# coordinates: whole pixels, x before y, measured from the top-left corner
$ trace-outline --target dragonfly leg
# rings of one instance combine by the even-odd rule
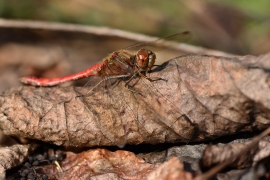
[[[125,89],[126,88],[130,91],[134,93],[140,94],[141,96],[145,97],[141,92],[137,91],[128,85],[125,85]]]
[[[134,93],[137,93],[143,96],[144,96],[141,92],[137,91],[130,86],[129,84],[133,78],[134,79],[136,77],[137,73],[135,73],[130,77],[131,78],[127,80],[125,84],[125,88],[126,88],[130,91]],[[136,83],[135,83],[136,85],[139,81],[139,78]]]
[[[140,72],[137,72],[141,75],[140,76],[150,81],[151,82],[162,80],[167,82],[167,80],[162,78],[155,78],[155,79],[148,77]]]
[[[132,81],[130,80],[134,79],[137,74],[138,73],[135,73],[126,81],[125,86],[129,86],[127,85]],[[137,82],[136,83],[137,85]]]
[[[155,78],[155,79],[147,77],[146,79],[147,79],[151,82],[162,80],[167,82],[167,80],[162,78]]]

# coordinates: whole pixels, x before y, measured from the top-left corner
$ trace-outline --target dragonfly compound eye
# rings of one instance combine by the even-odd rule
[[[150,70],[155,62],[155,58],[156,58],[155,54],[151,51],[145,49],[141,49],[137,52],[136,57],[136,63],[139,68],[143,70]]]

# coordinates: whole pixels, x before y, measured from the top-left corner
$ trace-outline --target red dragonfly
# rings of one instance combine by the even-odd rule
[[[95,122],[101,130],[102,134],[114,144],[126,145],[127,139],[134,139],[135,135],[140,136],[141,132],[135,132],[142,127],[149,137],[154,136],[161,136],[162,138],[171,133],[170,137],[179,138],[185,141],[189,141],[193,133],[190,129],[190,122],[176,106],[174,102],[175,98],[170,99],[162,94],[162,91],[166,91],[170,88],[154,87],[153,83],[145,79],[152,80],[146,77],[145,73],[150,71],[155,64],[156,56],[153,50],[159,50],[165,47],[159,44],[160,40],[175,40],[181,41],[189,37],[190,33],[186,31],[149,43],[139,43],[114,52],[107,57],[100,63],[78,73],[58,78],[49,78],[23,77],[19,79],[22,83],[35,86],[54,86],[62,83],[92,76],[89,82],[96,78],[100,79],[94,86],[91,90],[91,99],[84,96],[80,96],[82,101],[90,112],[95,114]],[[142,77],[144,86],[138,90],[129,89],[129,83],[134,79],[138,77]],[[118,86],[106,86],[109,84],[115,84],[118,80],[122,81],[128,86],[128,90],[123,90]],[[151,118],[160,125],[150,125]],[[102,83],[106,84],[101,91],[97,90],[98,85],[100,88]],[[154,98],[157,105],[152,106],[151,102]],[[134,105],[128,103],[133,100],[138,103]],[[143,105],[138,104],[141,101]]]
[[[149,72],[155,64],[156,56],[152,49],[157,49],[161,47],[158,43],[159,40],[182,40],[183,38],[187,38],[190,34],[190,32],[186,31],[185,32],[179,33],[156,41],[151,43],[140,43],[133,45],[121,50],[114,52],[105,58],[102,62],[91,67],[83,71],[70,75],[62,77],[56,78],[44,78],[28,77],[24,77],[20,78],[20,81],[25,84],[36,86],[54,86],[66,82],[80,79],[85,78],[92,76],[98,76],[114,78],[130,77],[134,77],[134,75],[139,73],[143,71]],[[134,49],[140,49],[136,52],[132,51]]]

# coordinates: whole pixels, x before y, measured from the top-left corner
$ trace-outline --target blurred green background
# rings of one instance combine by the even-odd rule
[[[111,27],[134,32],[162,37],[180,32],[186,30],[192,31],[193,36],[190,43],[208,48],[215,49],[237,54],[250,54],[259,55],[270,51],[270,13],[269,9],[270,5],[270,0],[262,0],[258,1],[250,0],[229,0],[225,1],[215,0],[194,0],[190,1],[182,0],[143,0],[139,1],[125,0],[29,0],[19,1],[17,0],[0,0],[0,17],[10,19],[23,19],[49,21]]]

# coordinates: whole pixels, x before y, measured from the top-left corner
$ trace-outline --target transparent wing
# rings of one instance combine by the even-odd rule
[[[191,35],[192,35],[191,32],[187,31],[185,31],[183,32],[168,36],[168,37],[161,38],[155,41],[151,42],[137,43],[132,45],[125,48],[123,48],[128,50],[135,51],[136,51],[143,48],[152,50],[153,51],[160,51],[164,49],[166,49],[166,43],[171,42],[175,42],[179,43],[181,42],[185,42],[190,39]]]
[[[100,77],[91,77],[91,84],[88,84],[89,87],[85,89],[84,93],[87,94],[80,97],[81,101],[84,103],[85,107],[90,113],[94,114],[94,121],[98,128],[101,132],[103,134],[102,141],[109,142],[106,144],[117,145],[122,148],[126,143],[126,130],[125,132],[126,123],[125,119],[130,116],[133,116],[128,109],[128,107],[124,107],[122,96],[123,92],[118,90],[118,87],[120,82],[118,78],[105,80]],[[121,113],[121,109],[125,109],[127,111],[125,116]]]
[[[140,85],[140,90],[139,88],[140,93],[144,95],[144,97],[140,97],[139,94],[134,94],[138,100],[140,98],[140,104],[144,106],[144,109],[148,109],[147,116],[154,118],[148,118],[148,120],[152,119],[152,123],[160,126],[160,131],[167,131],[166,134],[170,134],[179,140],[183,142],[188,142],[191,140],[194,133],[194,128],[191,121],[189,119],[179,108],[175,105],[179,103],[179,99],[170,94],[164,93],[165,91],[170,92],[173,90],[167,84],[167,80],[159,80],[159,82],[151,82],[145,78],[141,78]],[[158,132],[159,128],[157,128],[155,133],[159,134]],[[139,114],[143,114],[140,111]]]

